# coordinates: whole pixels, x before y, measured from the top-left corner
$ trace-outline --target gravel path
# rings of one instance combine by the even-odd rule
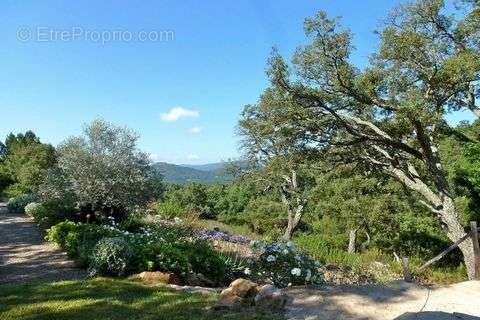
[[[386,286],[352,286],[325,287],[318,289],[312,289],[296,287],[287,290],[290,300],[287,306],[286,319],[291,320],[335,320],[346,319],[379,320],[454,320],[480,320],[480,281],[469,281],[446,286],[428,288],[400,281]]]
[[[26,215],[20,214],[8,213],[4,204],[0,203],[0,284],[16,284],[43,281],[75,279],[85,278],[86,274],[85,270],[76,268],[73,261],[69,260],[63,252],[57,249],[52,245],[44,241],[42,236],[37,227]]]

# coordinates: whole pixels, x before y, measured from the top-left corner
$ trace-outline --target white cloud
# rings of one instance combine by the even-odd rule
[[[189,132],[193,134],[197,134],[203,131],[203,127],[196,126],[191,128],[190,127]]]
[[[187,157],[188,160],[196,160],[200,159],[199,155],[195,154],[189,154]]]
[[[176,121],[182,118],[194,117],[198,117],[199,116],[199,112],[195,110],[192,110],[180,107],[176,107],[171,109],[166,113],[159,114],[162,121],[164,121],[171,122]]]

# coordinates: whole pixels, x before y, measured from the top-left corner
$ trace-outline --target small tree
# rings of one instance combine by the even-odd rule
[[[302,179],[304,171],[302,167],[308,159],[308,147],[305,143],[305,132],[296,127],[296,119],[304,119],[305,113],[300,107],[280,91],[272,89],[265,92],[257,105],[245,105],[239,125],[239,134],[243,137],[242,146],[246,156],[251,162],[256,163],[261,174],[266,183],[266,189],[278,191],[281,202],[286,211],[288,224],[283,236],[283,240],[290,240],[293,233],[299,224],[304,214],[307,201],[305,183]],[[315,127],[321,131],[328,128],[327,124],[320,129],[317,122]]]
[[[102,212],[100,220],[105,218],[106,214],[131,212],[146,205],[148,201],[152,200],[158,190],[158,178],[149,165],[148,155],[138,150],[136,146],[138,136],[128,129],[114,126],[102,120],[95,120],[84,129],[84,136],[69,138],[58,147],[58,164],[55,169],[51,170],[42,190],[43,195],[48,198],[63,198],[68,197],[80,206],[88,206],[92,212]]]
[[[7,188],[5,193],[10,196],[16,196],[25,193],[31,193],[37,191],[37,187],[41,184],[46,170],[54,165],[55,161],[55,149],[49,144],[41,143],[39,138],[31,131],[28,131],[24,134],[21,133],[16,135],[12,133],[8,135],[4,144],[0,144],[0,189]]]

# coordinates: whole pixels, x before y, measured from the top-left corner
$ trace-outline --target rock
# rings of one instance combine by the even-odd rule
[[[241,278],[239,278],[232,282],[229,287],[223,290],[220,294],[220,299],[212,308],[215,310],[229,309],[233,309],[237,308],[241,306],[252,306],[254,303],[254,298],[257,292],[257,284],[251,281]]]
[[[172,273],[158,272],[143,272],[138,275],[141,280],[146,283],[151,284],[161,283],[166,284],[180,284],[180,280],[179,279],[176,275]]]
[[[190,286],[207,287],[214,287],[215,283],[200,273],[192,273],[187,276],[185,280],[186,284]]]
[[[277,310],[284,308],[287,300],[286,294],[279,289],[271,285],[263,285],[259,290],[257,295],[255,296],[254,301],[256,307],[264,309]]]
[[[228,288],[223,291],[228,290],[229,290],[229,295],[235,295],[241,297],[253,296],[256,294],[257,290],[257,284],[249,280],[243,279],[244,278],[240,278],[233,281]]]
[[[329,264],[325,265],[325,270],[330,271],[337,271],[339,269],[337,265],[333,264]]]
[[[222,289],[216,288],[197,287],[189,286],[184,286],[178,285],[170,284],[167,286],[178,291],[182,291],[186,293],[192,294],[194,293],[209,294],[213,294],[218,293]]]
[[[369,281],[369,277],[366,275],[362,274],[358,276],[358,283],[361,284],[367,284]]]
[[[225,296],[223,297],[214,305],[212,307],[213,310],[226,310],[237,309],[241,307],[243,303],[243,299],[241,297],[234,295],[228,295],[230,296]]]
[[[236,296],[236,294],[234,293],[232,288],[230,287],[227,288],[221,291],[220,296],[220,298],[231,296]]]

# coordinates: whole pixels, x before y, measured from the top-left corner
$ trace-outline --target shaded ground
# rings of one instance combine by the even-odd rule
[[[327,287],[319,289],[291,288],[287,290],[292,300],[287,305],[287,319],[296,320],[304,319],[313,320],[359,319],[386,320],[390,319],[403,320],[440,320],[455,319],[480,320],[480,281],[469,281],[447,286],[428,288],[403,282],[397,282],[387,286],[349,286]]]
[[[57,249],[52,245],[44,241],[42,236],[37,227],[25,214],[8,213],[4,204],[0,203],[0,284],[13,283],[27,283],[41,281],[56,280],[79,279],[86,277],[86,271],[75,267],[73,261],[69,260],[64,253]]]

